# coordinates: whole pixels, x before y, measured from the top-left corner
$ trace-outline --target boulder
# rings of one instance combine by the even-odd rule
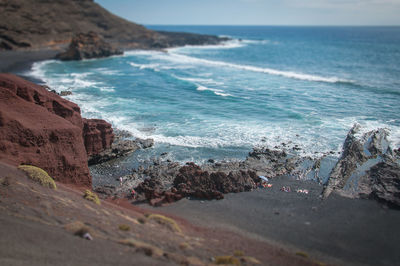
[[[208,171],[203,171],[200,167],[193,163],[188,163],[180,169],[178,174],[174,180],[173,184],[179,193],[186,197],[193,197],[201,199],[222,199],[224,194],[229,193],[233,193],[246,191],[250,191],[257,187],[257,183],[259,180],[255,172],[241,170],[237,171],[233,171],[228,174],[219,171],[209,174]]]
[[[119,50],[114,48],[108,43],[101,38],[98,34],[93,32],[88,33],[80,33],[74,36],[66,52],[64,52],[57,55],[56,58],[62,60],[66,61],[71,60],[78,60],[96,58],[108,57],[114,55],[119,55],[124,53]]]

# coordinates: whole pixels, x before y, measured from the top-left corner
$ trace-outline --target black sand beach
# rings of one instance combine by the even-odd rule
[[[157,210],[165,213],[180,216],[195,224],[212,228],[229,229],[246,235],[291,249],[295,252],[305,252],[311,257],[321,261],[339,265],[396,265],[400,259],[397,242],[400,236],[400,214],[398,210],[389,209],[372,200],[360,199],[349,199],[334,195],[323,201],[319,196],[322,190],[321,186],[312,181],[301,181],[291,180],[285,177],[281,177],[272,180],[273,188],[260,189],[250,192],[226,195],[225,199],[218,201],[202,201],[185,199]],[[290,186],[292,191],[288,193],[280,191],[282,186]],[[296,193],[296,189],[309,189],[309,194]],[[146,205],[140,206],[147,208],[152,208]]]
[[[4,51],[0,52],[0,72],[7,73],[13,73],[17,74],[26,71],[30,70],[31,67],[34,62],[46,60],[54,58],[56,54],[60,52],[59,50],[42,49],[44,50],[28,51]]]

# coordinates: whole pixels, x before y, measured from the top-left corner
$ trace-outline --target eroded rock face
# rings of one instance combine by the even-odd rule
[[[355,198],[358,197],[373,197],[400,206],[400,168],[396,154],[392,152],[387,139],[388,134],[385,129],[380,129],[361,134],[359,125],[355,125],[349,132],[343,147],[343,152],[341,157],[332,171],[324,190],[323,195],[326,198],[334,191],[343,196]]]
[[[80,109],[77,105],[58,96],[37,85],[10,74],[0,74],[0,160],[16,165],[23,164],[30,164],[42,168],[50,174],[55,180],[66,183],[73,183],[86,186],[91,186],[91,178],[87,164],[87,156],[82,136],[83,123],[80,113]]]
[[[114,55],[119,55],[124,52],[114,48],[108,43],[101,38],[98,34],[93,32],[86,33],[80,33],[74,36],[67,50],[63,53],[58,54],[55,58],[66,61],[71,60],[77,60],[106,57]]]
[[[88,157],[94,156],[102,152],[107,149],[111,148],[114,138],[113,130],[111,124],[103,120],[99,119],[83,119],[83,137]]]

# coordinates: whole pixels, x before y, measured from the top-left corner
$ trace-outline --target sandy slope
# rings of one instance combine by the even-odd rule
[[[194,225],[181,218],[173,216],[182,232],[173,231],[170,226],[145,217],[143,213],[153,212],[136,207],[123,200],[112,202],[102,202],[101,206],[82,198],[83,191],[79,188],[58,184],[57,191],[45,188],[33,182],[16,169],[0,162],[0,265],[163,265],[174,264],[203,265],[212,263],[211,257],[233,254],[235,250],[241,250],[247,256],[253,257],[253,259],[241,257],[243,265],[253,265],[256,259],[263,265],[312,265],[313,261],[297,256],[293,253],[257,240],[244,237],[225,228],[211,229]],[[83,225],[90,232],[94,239],[93,241],[86,240],[73,234]],[[135,239],[136,247],[119,244],[123,239]],[[130,225],[130,231],[121,231],[118,227],[122,224]],[[137,222],[140,217],[145,224]]]

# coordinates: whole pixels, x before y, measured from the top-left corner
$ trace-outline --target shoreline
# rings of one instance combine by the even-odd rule
[[[5,73],[22,74],[20,73],[31,70],[33,63],[53,59],[56,54],[60,52],[59,50],[47,49],[41,49],[43,50],[21,51],[0,51],[0,72]]]

